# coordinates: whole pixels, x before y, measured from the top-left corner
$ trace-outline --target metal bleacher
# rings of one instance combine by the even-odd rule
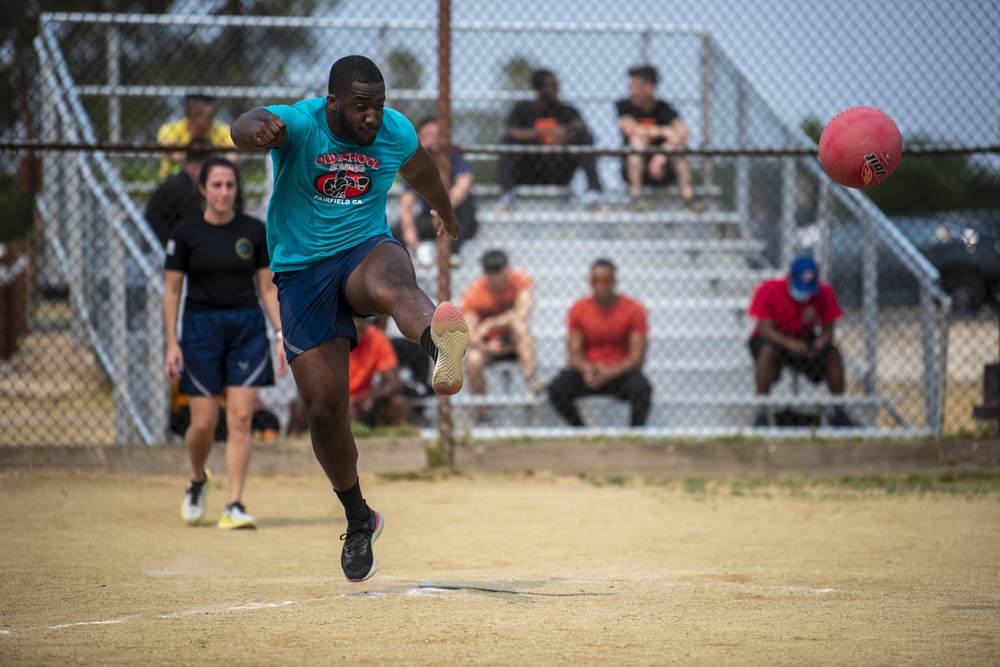
[[[654,387],[654,405],[646,428],[628,429],[628,405],[607,397],[586,397],[579,404],[590,434],[629,432],[646,435],[731,434],[749,430],[757,410],[795,406],[815,409],[843,403],[870,422],[875,406],[889,400],[878,397],[833,398],[822,388],[815,390],[791,377],[781,380],[769,398],[755,397],[752,362],[745,344],[752,324],[745,314],[756,283],[779,273],[762,259],[762,243],[744,233],[741,217],[713,201],[708,211],[696,214],[682,211],[679,198],[661,195],[652,211],[632,212],[623,200],[600,212],[587,211],[577,198],[545,195],[520,196],[514,210],[497,213],[489,200],[480,201],[479,233],[463,245],[460,264],[451,274],[452,299],[457,303],[468,284],[481,274],[480,258],[488,249],[504,249],[513,268],[527,272],[534,280],[534,307],[531,319],[539,375],[550,380],[566,365],[566,315],[573,302],[590,293],[588,278],[591,265],[599,256],[610,259],[617,265],[618,291],[640,300],[647,307],[650,331],[644,370]],[[520,435],[560,435],[581,432],[568,429],[543,395],[530,395],[515,362],[498,362],[486,369],[487,394],[477,397],[466,390],[452,399],[456,431],[477,438]],[[429,267],[417,267],[418,282],[430,294],[436,294],[436,262]],[[490,406],[489,423],[476,422],[476,406]]]
[[[677,45],[686,61],[700,63],[698,77],[664,93],[679,104],[702,148],[720,153],[695,159],[696,194],[712,205],[700,215],[682,211],[676,191],[658,192],[650,212],[632,213],[623,192],[610,192],[609,210],[593,213],[568,192],[518,192],[518,206],[505,214],[491,210],[497,187],[487,167],[478,186],[480,231],[462,250],[462,264],[452,275],[453,300],[479,273],[479,258],[487,248],[504,248],[515,266],[534,276],[537,302],[532,321],[541,375],[550,378],[565,365],[565,314],[571,303],[589,292],[588,275],[592,260],[606,256],[618,264],[619,290],[647,303],[651,325],[646,370],[654,385],[654,408],[647,428],[628,430],[624,406],[610,399],[583,399],[590,434],[629,432],[638,437],[683,437],[739,434],[748,429],[757,408],[743,312],[756,283],[788,265],[804,222],[810,230],[821,267],[828,258],[834,232],[850,224],[865,240],[865,251],[854,270],[862,275],[861,305],[853,314],[855,345],[846,361],[854,391],[846,399],[863,427],[837,430],[837,435],[866,436],[941,434],[943,419],[949,297],[941,290],[938,272],[863,193],[833,186],[815,158],[800,151],[816,148],[801,129],[785,125],[711,35],[696,26],[612,26],[620,52],[647,55],[666,44]],[[113,387],[115,442],[157,444],[169,437],[169,389],[162,379],[163,322],[161,309],[147,306],[161,301],[163,252],[141,214],[144,194],[150,187],[132,161],[100,150],[69,150],[63,158],[43,161],[45,189],[36,197],[36,213],[44,233],[44,257],[37,271],[49,284],[69,286],[73,343],[93,350]],[[158,75],[122,82],[120,33],[133,16],[77,13],[42,13],[36,40],[42,97],[51,102],[38,138],[54,145],[120,143],[123,113],[150,97],[179,102],[189,86],[164,85]],[[880,326],[885,319],[877,295],[879,253],[889,252],[920,287],[921,300],[914,322],[920,352],[907,366],[918,376],[915,403],[877,422],[874,407],[887,408],[895,399],[882,395],[881,358]],[[581,435],[563,426],[543,396],[529,397],[516,369],[499,363],[486,371],[493,419],[488,427],[475,426],[470,416],[478,399],[465,390],[453,398],[457,431],[474,437]],[[495,162],[499,147],[480,144],[483,119],[494,119],[499,106],[530,97],[530,91],[484,91],[482,81],[457,81],[453,86],[455,140],[470,161]],[[336,50],[340,35],[368,35],[384,46],[396,30],[436,43],[437,25],[433,20],[383,19],[357,20],[340,17],[312,18],[301,24],[277,17],[253,17],[254,25],[278,31],[291,27],[323,31],[321,42]],[[233,86],[223,77],[197,91],[245,105],[314,95],[313,84]],[[134,16],[168,41],[197,30],[247,27],[247,16]],[[76,80],[63,39],[92,29],[94,43],[107,38],[106,70]],[[791,404],[815,407],[837,403],[824,389],[785,377],[766,402],[769,407]],[[604,118],[621,92],[568,86],[562,99],[579,107],[584,117]],[[476,36],[488,29],[531,38],[548,35],[552,25],[521,22],[491,26],[475,21],[452,26],[457,35]],[[289,374],[260,394],[264,402],[285,408],[297,393]],[[394,102],[433,102],[439,93],[430,76],[422,89],[393,91]],[[598,151],[621,144],[614,121],[595,127]],[[480,59],[481,39],[456,39],[456,58]],[[605,184],[620,183],[619,160],[601,155]],[[418,280],[428,294],[437,295],[435,269],[417,268]],[[92,109],[107,109],[106,127],[89,116]],[[135,157],[155,165],[160,155],[138,150]],[[609,26],[580,25],[581,33],[604,32]],[[752,203],[767,202],[762,219]],[[121,331],[129,331],[129,345],[121,345]],[[790,151],[772,158],[758,152]]]

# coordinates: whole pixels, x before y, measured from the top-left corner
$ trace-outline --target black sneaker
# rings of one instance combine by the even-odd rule
[[[767,412],[763,409],[757,410],[753,423],[753,427],[769,427],[770,423]]]
[[[347,532],[340,537],[344,542],[341,559],[342,566],[346,580],[352,582],[360,582],[368,579],[376,573],[378,566],[378,562],[373,552],[373,545],[383,530],[384,522],[382,515],[376,511],[369,509],[370,513],[369,519],[364,523],[348,522]]]

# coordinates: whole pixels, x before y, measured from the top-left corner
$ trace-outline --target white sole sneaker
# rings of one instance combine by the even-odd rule
[[[256,519],[239,506],[234,506],[226,508],[217,523],[218,528],[227,530],[242,529],[256,529]]]
[[[208,492],[211,484],[212,478],[210,471],[206,467],[204,470],[204,481],[202,485],[197,499],[193,503],[190,492],[190,482],[182,504],[181,513],[182,519],[189,525],[198,525],[204,517],[206,510]]]
[[[464,317],[455,305],[447,301],[442,301],[436,308],[430,325],[431,337],[438,351],[431,382],[433,390],[440,395],[452,395],[460,391],[464,383],[463,359],[469,343],[469,329]]]

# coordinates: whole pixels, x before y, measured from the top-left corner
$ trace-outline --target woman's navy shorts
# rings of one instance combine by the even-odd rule
[[[184,361],[184,370],[178,387],[182,393],[197,396],[219,396],[225,386],[268,386],[275,382],[263,312],[259,306],[251,309],[203,311],[185,310],[180,344]]]

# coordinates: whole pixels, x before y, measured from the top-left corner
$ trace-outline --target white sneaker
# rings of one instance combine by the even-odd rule
[[[430,325],[431,337],[438,351],[432,376],[432,388],[438,395],[452,395],[460,391],[464,383],[463,358],[469,343],[469,327],[463,315],[455,305],[448,301],[442,301],[436,308]]]
[[[241,502],[237,502],[227,505],[217,524],[220,529],[240,529],[244,528],[251,529],[256,529],[256,519],[246,511]]]
[[[203,470],[205,479],[202,483],[191,481],[186,491],[181,511],[182,519],[190,525],[196,525],[204,519],[208,490],[212,479],[210,471],[207,468]]]

